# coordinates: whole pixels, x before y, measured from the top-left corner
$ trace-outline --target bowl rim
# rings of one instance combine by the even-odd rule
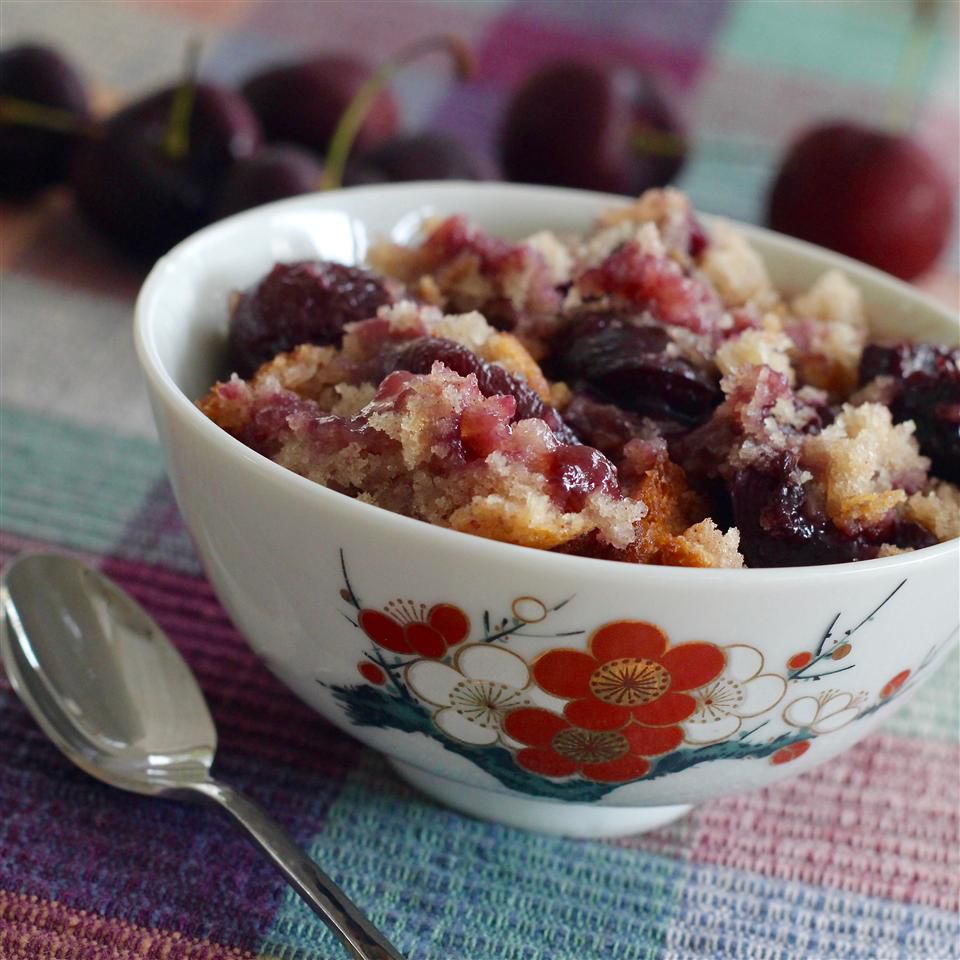
[[[297,474],[254,451],[210,421],[176,383],[159,356],[151,322],[163,289],[181,260],[243,226],[287,210],[334,207],[343,195],[411,194],[411,198],[429,190],[432,196],[455,195],[467,190],[481,194],[521,194],[560,198],[576,197],[602,206],[625,205],[631,197],[583,190],[497,182],[449,181],[417,181],[409,183],[367,185],[285,199],[248,210],[208,225],[180,242],[154,264],[140,289],[135,303],[133,325],[134,343],[139,365],[154,393],[188,424],[201,442],[211,443],[227,457],[298,495],[301,502],[345,511],[358,510],[357,516],[391,526],[398,536],[469,549],[477,559],[531,561],[560,572],[634,580],[638,585],[651,579],[697,577],[701,585],[706,581],[750,582],[828,577],[873,571],[890,572],[948,556],[960,547],[956,539],[894,556],[854,562],[799,566],[751,568],[703,568],[631,563],[565,554],[493,540],[438,526],[348,497]],[[869,280],[891,294],[915,302],[951,322],[957,319],[944,304],[890,275],[827,249],[762,227],[697,211],[706,223],[721,221],[734,225],[751,240],[756,238],[783,249],[833,261],[823,269],[838,268]]]

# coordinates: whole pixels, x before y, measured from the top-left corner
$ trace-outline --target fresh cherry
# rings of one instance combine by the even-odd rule
[[[306,59],[272,66],[250,77],[243,87],[243,92],[261,121],[267,139],[295,143],[325,154],[340,119],[361,88],[371,78],[372,70],[360,60],[346,55],[319,54]],[[378,93],[356,134],[355,147],[359,150],[367,150],[385,141],[396,133],[398,125],[398,110],[392,95],[385,89]]]
[[[635,66],[562,60],[547,65],[529,77],[511,99],[500,134],[500,156],[505,175],[512,180],[636,195],[650,187],[666,185],[676,176],[685,161],[686,145],[681,126],[649,77]]]
[[[427,132],[416,134],[398,136],[348,162],[343,182],[348,185],[367,183],[425,180],[481,180],[491,177],[491,172],[481,158],[471,152],[457,139],[441,133]]]
[[[90,114],[85,86],[74,67],[55,50],[41,45],[23,44],[0,52],[0,197],[7,199],[27,199],[42,189],[65,179],[83,130],[89,124]]]
[[[239,161],[229,170],[223,184],[215,212],[215,218],[224,217],[262,204],[310,192],[317,189],[322,175],[322,166],[319,160],[306,149],[294,145],[271,144],[264,147],[251,157]]]
[[[228,331],[228,358],[234,370],[242,377],[249,377],[265,361],[300,344],[339,345],[345,324],[374,317],[379,307],[389,303],[389,294],[379,278],[363,269],[325,261],[303,261],[289,264],[278,264],[252,289],[239,295],[233,308]]]
[[[820,126],[806,132],[787,151],[768,198],[768,223],[774,229],[829,248],[872,265],[904,279],[912,279],[933,265],[946,245],[953,216],[954,192],[949,181],[927,149],[907,137],[840,122]]]
[[[199,83],[189,92],[189,118],[183,117],[182,146],[173,150],[170,140],[171,122],[175,99],[183,94],[183,86],[166,89],[128,106],[108,120],[102,136],[86,143],[79,153],[73,179],[78,205],[89,220],[126,252],[138,258],[153,259],[210,220],[224,177],[235,162],[253,155],[260,145],[260,125],[240,95],[221,87]]]

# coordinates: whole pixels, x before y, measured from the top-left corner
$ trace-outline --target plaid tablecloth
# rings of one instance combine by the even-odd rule
[[[873,957],[927,960],[960,956],[958,814],[960,775],[957,656],[879,732],[841,758],[778,788],[709,804],[661,831],[613,843],[544,838],[475,821],[435,806],[396,780],[380,758],[327,725],[272,679],[233,629],[203,577],[169,491],[133,358],[129,324],[132,298],[140,280],[73,216],[67,196],[55,193],[28,209],[2,211],[2,475],[0,479],[0,547],[4,561],[26,550],[51,549],[78,554],[116,579],[153,613],[189,659],[209,699],[220,731],[219,773],[272,811],[413,960],[587,960],[668,957],[802,958]],[[566,53],[628,53],[657,68],[672,89],[700,144],[680,183],[703,209],[756,221],[772,166],[789,134],[825,114],[878,120],[884,116],[912,5],[885,0],[629,0],[286,2],[279,0],[146,0],[136,3],[77,0],[1,0],[2,43],[35,36],[61,45],[87,72],[104,107],[172,77],[190,36],[206,37],[206,74],[231,82],[271,56],[316,47],[353,48],[374,59],[427,32],[457,30],[474,43],[481,66],[475,82],[453,89],[442,64],[427,61],[396,82],[408,123],[445,127],[485,151],[511,85],[537,60]],[[342,955],[332,938],[243,839],[210,811],[123,795],[77,773],[46,741],[0,677],[0,960],[102,960],[106,958],[334,958]],[[926,54],[918,129],[957,177],[957,7],[947,0],[942,27]],[[956,304],[956,246],[923,284]]]

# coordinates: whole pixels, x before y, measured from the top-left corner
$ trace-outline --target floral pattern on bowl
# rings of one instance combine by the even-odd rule
[[[856,636],[906,584],[906,579],[855,625],[834,637],[838,614],[813,648],[790,655],[780,672],[768,668],[762,652],[747,644],[672,640],[658,625],[640,620],[613,620],[588,631],[545,632],[551,616],[573,598],[551,607],[533,596],[516,597],[508,615],[496,620],[485,610],[478,630],[465,610],[451,602],[428,606],[410,599],[391,599],[381,611],[360,604],[341,553],[344,586],[339,595],[354,609],[347,618],[371,643],[357,669],[365,683],[331,687],[353,725],[423,733],[484,769],[508,788],[528,795],[579,802],[597,800],[619,785],[660,777],[718,759],[756,758],[778,766],[804,756],[814,738],[828,735],[874,712],[910,688],[944,645],[933,647],[918,668],[901,670],[873,694],[832,688],[807,692],[809,684],[854,668],[855,664],[834,665],[852,654]],[[504,642],[525,635],[561,641],[527,660]],[[764,737],[764,728],[776,716],[788,726],[785,733]],[[575,647],[572,637],[587,638]]]

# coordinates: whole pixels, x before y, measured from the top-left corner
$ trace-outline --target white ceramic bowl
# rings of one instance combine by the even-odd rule
[[[283,201],[215,224],[182,243],[155,266],[136,303],[136,342],[176,495],[215,591],[244,635],[280,679],[336,725],[385,754],[401,775],[435,798],[477,816],[538,830],[586,836],[648,830],[722,794],[764,786],[823,762],[863,737],[909,691],[936,669],[957,629],[958,542],[895,557],[852,564],[788,569],[712,570],[638,566],[560,555],[475,538],[395,515],[329,491],[270,462],[217,428],[192,405],[220,374],[228,293],[256,281],[274,262],[316,256],[356,264],[378,235],[408,241],[425,216],[463,212],[494,233],[516,238],[542,228],[582,231],[600,211],[624,199],[580,192],[509,185],[440,183],[362,188]],[[828,267],[841,266],[861,288],[878,334],[956,342],[956,318],[908,286],[842,257],[756,228],[744,227],[780,288],[800,291]],[[624,689],[624,671],[639,682]]]

